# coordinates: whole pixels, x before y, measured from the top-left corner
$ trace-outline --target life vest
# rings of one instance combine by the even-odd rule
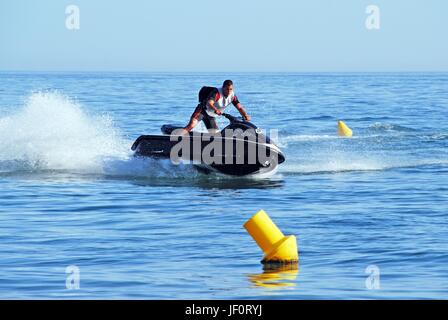
[[[222,112],[224,111],[226,107],[232,103],[235,105],[239,102],[238,101],[236,96],[233,91],[230,95],[226,97],[225,98],[221,88],[214,88],[215,90],[205,99],[213,99],[215,102],[214,107],[221,111]],[[218,116],[212,108],[208,105],[207,101],[205,101],[205,110],[208,115],[212,117],[216,117]]]

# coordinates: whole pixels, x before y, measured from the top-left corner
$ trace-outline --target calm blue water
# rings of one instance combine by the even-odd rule
[[[176,74],[78,73],[72,74],[0,73],[0,298],[80,298],[207,299],[224,298],[259,299],[446,298],[448,293],[448,121],[448,74]],[[144,133],[158,133],[161,125],[166,123],[185,124],[195,105],[197,90],[203,85],[216,85],[229,76],[235,81],[238,95],[259,127],[279,130],[279,143],[288,160],[274,177],[262,180],[236,179],[201,175],[187,165],[179,166],[163,161],[133,159],[129,149],[134,139]],[[294,234],[299,239],[300,272],[283,270],[263,271],[260,250],[241,225],[262,207],[286,234]],[[66,289],[66,268],[75,264],[81,271],[79,291]],[[366,287],[366,267],[376,265],[380,272],[380,288],[372,291]],[[355,131],[352,139],[336,138],[336,121],[341,118]]]

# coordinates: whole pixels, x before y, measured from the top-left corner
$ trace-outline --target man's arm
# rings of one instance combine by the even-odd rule
[[[215,100],[213,99],[209,99],[207,103],[214,111],[216,114],[221,115],[222,115],[222,112],[214,106],[215,102]]]
[[[249,116],[244,108],[238,100],[234,105],[241,115],[246,121],[250,121],[251,119],[251,117]]]

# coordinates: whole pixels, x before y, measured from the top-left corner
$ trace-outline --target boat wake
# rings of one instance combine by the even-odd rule
[[[81,108],[80,104],[56,92],[37,92],[28,97],[23,107],[13,114],[3,115],[0,119],[0,171],[29,170],[71,170],[83,172],[100,172],[104,158],[125,158],[127,154],[123,138],[114,126],[111,118],[106,115],[90,115]]]
[[[174,165],[169,159],[159,160],[148,158],[134,157],[130,147],[133,140],[128,138],[115,126],[111,117],[106,114],[96,114],[87,110],[78,102],[60,93],[52,91],[32,93],[26,100],[23,106],[14,112],[0,115],[0,172],[2,176],[16,174],[34,176],[41,174],[54,176],[66,174],[95,177],[168,178],[187,178],[204,177],[188,164]],[[287,160],[279,169],[279,174],[309,174],[327,172],[365,171],[384,170],[395,168],[435,165],[445,166],[448,164],[446,150],[448,138],[447,132],[419,132],[408,128],[385,123],[381,124],[376,123],[348,139],[341,139],[334,134],[298,135],[280,136],[279,146],[285,149]],[[426,157],[415,150],[424,150],[435,147],[442,151],[438,154],[428,149]]]
[[[23,106],[13,113],[0,115],[0,176],[18,176],[35,179],[58,178],[64,179],[76,177],[83,179],[120,178],[140,179],[155,178],[185,178],[190,179],[204,176],[188,163],[173,164],[169,159],[156,159],[145,157],[135,157],[130,148],[132,140],[126,138],[124,134],[115,126],[111,117],[105,114],[99,115],[88,111],[78,102],[58,92],[34,92],[26,100]],[[217,176],[221,180],[227,177]]]
[[[341,138],[335,135],[288,135],[280,138],[280,146],[285,148],[285,152],[288,156],[288,160],[279,172],[285,174],[306,174],[335,173],[355,171],[377,171],[404,168],[415,168],[431,166],[448,166],[447,148],[447,133],[435,133],[421,132],[404,127],[387,124],[375,124],[357,133],[357,135],[350,138]]]
[[[20,174],[59,175],[73,174],[99,176],[176,177],[194,174],[194,170],[186,168],[182,165],[174,165],[169,161],[135,158],[130,150],[131,140],[126,139],[108,115],[99,115],[87,112],[79,103],[57,92],[35,92],[27,98],[23,107],[13,113],[0,116],[0,173],[9,175],[15,173]]]

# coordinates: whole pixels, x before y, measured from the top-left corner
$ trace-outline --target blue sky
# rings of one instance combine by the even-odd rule
[[[285,0],[270,1],[262,0],[232,0],[222,1],[200,0],[158,0],[108,0],[0,0],[0,70],[51,71],[218,71],[230,72],[257,71],[284,71],[295,72],[330,71],[448,71],[448,0],[421,1],[417,0],[315,0],[311,1]],[[70,3],[80,7],[80,30],[70,32],[65,25],[65,9]],[[380,7],[381,30],[367,30],[365,26],[366,8],[370,3]]]

